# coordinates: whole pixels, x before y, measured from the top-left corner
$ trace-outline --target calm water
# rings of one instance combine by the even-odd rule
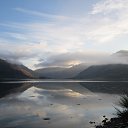
[[[127,89],[127,83],[121,84],[123,83],[109,82],[72,82],[66,82],[62,81],[56,82],[46,82],[36,81],[30,82],[21,81],[23,82],[0,83],[0,86],[5,86],[9,85],[11,86],[15,85],[19,85],[19,88],[12,91],[12,93],[7,96],[0,99],[0,128],[90,128],[95,126],[88,123],[91,121],[99,122],[103,119],[103,115],[105,115],[109,118],[115,116],[112,114],[116,111],[113,106],[116,106],[119,97],[118,93],[123,89]]]

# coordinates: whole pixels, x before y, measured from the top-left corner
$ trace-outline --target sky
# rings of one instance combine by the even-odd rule
[[[0,3],[0,58],[8,60],[14,63],[21,63],[27,66],[32,69],[44,67],[54,67],[58,66],[62,67],[66,67],[81,63],[90,63],[100,61],[105,61],[104,58],[110,61],[107,57],[116,52],[120,50],[128,50],[128,0],[19,0],[1,0]]]

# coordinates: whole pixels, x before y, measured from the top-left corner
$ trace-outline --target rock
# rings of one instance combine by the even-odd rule
[[[96,128],[104,128],[101,126],[96,126]]]
[[[50,118],[48,117],[44,118],[42,119],[44,120],[50,120]]]
[[[105,118],[106,122],[108,119],[109,118]]]
[[[95,124],[95,122],[90,121],[89,123],[91,124]]]

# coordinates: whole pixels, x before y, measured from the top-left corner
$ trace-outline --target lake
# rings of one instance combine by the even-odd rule
[[[0,101],[0,127],[5,128],[93,128],[97,124],[103,120],[104,115],[109,118],[114,117],[114,113],[115,111],[114,106],[118,106],[118,101],[122,92],[127,89],[127,81],[122,82],[98,81],[72,81],[68,80],[68,81],[63,80],[57,81],[53,80],[49,81],[47,80],[43,81],[39,80],[35,81],[28,80],[28,81],[22,80],[24,81],[17,81],[1,82],[0,87],[16,86],[17,88],[8,92],[10,94],[5,96],[4,93]],[[96,122],[95,124],[89,124],[90,120]]]

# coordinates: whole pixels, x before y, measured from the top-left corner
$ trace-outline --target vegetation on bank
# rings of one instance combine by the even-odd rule
[[[118,113],[116,113],[118,117],[122,119],[124,121],[128,121],[128,93],[125,93],[121,98],[119,102],[119,104],[122,108],[122,110],[116,108],[117,112]]]
[[[112,118],[108,121],[108,119],[106,118],[102,121],[102,125],[99,125],[95,127],[98,128],[128,128],[128,92],[123,95],[121,97],[119,101],[119,106],[120,104],[121,109],[115,108],[116,110],[116,116],[118,117]]]

